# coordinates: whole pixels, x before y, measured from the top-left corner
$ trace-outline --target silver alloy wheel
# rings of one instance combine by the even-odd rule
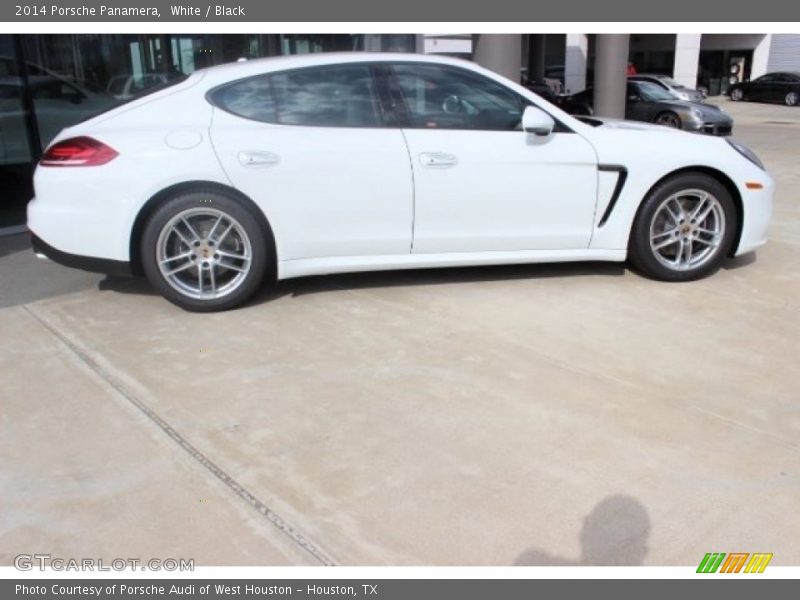
[[[798,103],[799,97],[797,92],[788,92],[785,98],[786,105],[791,106],[796,106]]]
[[[679,117],[671,113],[663,113],[656,118],[656,123],[662,125],[669,127],[680,129],[681,127],[681,123]]]
[[[741,89],[737,88],[731,92],[730,96],[731,100],[736,101],[740,101],[743,97],[743,93]]]
[[[725,213],[719,200],[709,192],[699,189],[686,189],[672,195],[662,202],[655,212],[650,227],[650,246],[654,256],[661,264],[672,270],[687,271],[700,267],[712,259],[718,252],[725,233]]]
[[[213,208],[203,208],[186,209],[168,221],[162,229],[157,240],[156,256],[160,272],[169,285],[184,296],[205,300],[218,299],[231,293],[242,285],[251,269],[253,253],[250,240],[241,224],[227,213]]]

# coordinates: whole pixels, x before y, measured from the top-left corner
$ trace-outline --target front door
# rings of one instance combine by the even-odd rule
[[[526,100],[498,82],[464,69],[415,63],[393,65],[394,81],[405,108],[402,120],[414,175],[415,203],[413,253],[472,252],[587,248],[590,239],[596,200],[597,162],[595,151],[588,141],[562,126],[549,136],[540,137],[522,132],[520,122]]]

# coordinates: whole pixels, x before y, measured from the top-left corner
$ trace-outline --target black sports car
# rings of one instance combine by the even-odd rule
[[[681,100],[659,86],[650,82],[634,81],[628,80],[627,89],[625,119],[649,122],[689,131],[723,136],[732,134],[733,118],[720,108],[709,104]],[[593,88],[588,88],[582,92],[560,99],[557,105],[570,114],[591,116],[593,112]]]
[[[752,81],[734,84],[730,88],[728,92],[731,100],[736,101],[745,100],[769,102],[781,102],[789,106],[797,106],[800,102],[800,72],[773,72],[764,75]]]

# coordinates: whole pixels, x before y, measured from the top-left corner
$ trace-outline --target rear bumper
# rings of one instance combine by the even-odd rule
[[[87,271],[95,272],[118,276],[132,276],[133,274],[130,262],[112,260],[73,254],[61,251],[51,246],[34,234],[31,234],[31,241],[34,252],[39,256],[43,256],[65,266],[81,269]]]

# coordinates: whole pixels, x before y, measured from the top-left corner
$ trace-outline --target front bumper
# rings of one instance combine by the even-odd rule
[[[133,276],[130,262],[112,260],[73,254],[61,251],[49,245],[36,235],[32,233],[31,238],[32,247],[37,256],[45,257],[65,266],[95,272],[118,276]]]

